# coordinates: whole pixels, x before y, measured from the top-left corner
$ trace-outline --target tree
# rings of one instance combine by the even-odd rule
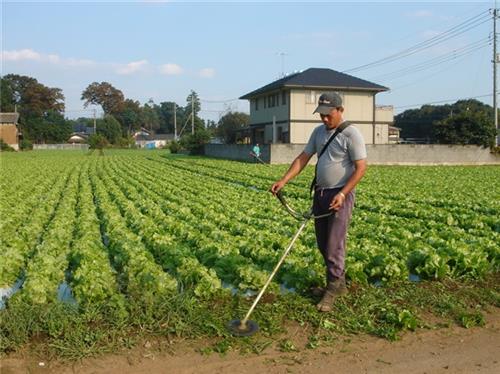
[[[72,124],[64,118],[62,114],[54,110],[50,110],[39,117],[31,117],[27,119],[23,126],[23,134],[25,138],[37,143],[58,143],[67,142],[68,139],[72,131]]]
[[[433,142],[439,141],[436,137],[437,132],[433,129],[437,123],[445,120],[450,117],[464,113],[482,113],[493,122],[493,109],[492,107],[477,100],[470,100],[460,100],[453,104],[439,105],[435,106],[431,105],[425,105],[418,109],[408,110],[396,116],[395,117],[395,126],[401,128],[401,137],[406,138],[425,138]]]
[[[121,111],[124,103],[124,96],[122,92],[114,87],[108,82],[92,82],[82,93],[81,100],[85,100],[84,107],[86,107],[91,104],[100,105],[106,114],[115,114]]]
[[[108,142],[112,144],[117,144],[120,142],[122,135],[122,128],[120,123],[111,115],[105,115],[103,119],[97,119],[96,125],[97,133],[105,137]]]
[[[186,149],[192,154],[203,154],[204,146],[210,139],[211,135],[207,129],[203,128],[197,131],[193,134],[190,133],[183,136],[180,142],[181,146]]]
[[[195,91],[191,90],[190,94],[188,95],[186,99],[187,103],[185,108],[186,112],[191,113],[193,110],[191,109],[194,109],[194,113],[195,118],[196,118],[201,109],[201,105],[200,100],[197,93]],[[192,101],[194,101],[193,105]]]
[[[495,143],[495,138],[497,131],[493,123],[485,111],[466,111],[436,122],[434,126],[434,136],[438,143],[451,144],[472,144],[481,145],[485,147],[493,147]]]
[[[130,135],[134,131],[140,129],[142,122],[142,111],[139,102],[130,99],[126,99],[123,103],[120,111],[113,116],[119,121],[122,126],[122,131],[124,135],[126,134]]]
[[[245,113],[241,112],[229,112],[222,117],[219,121],[216,131],[217,136],[221,137],[227,144],[235,143],[237,138],[237,130],[247,127],[250,119],[249,115]]]
[[[13,74],[8,74],[1,79],[1,103],[3,111],[14,111],[15,106],[20,114],[19,124],[22,124],[31,118],[41,117],[49,111],[54,111],[60,113],[64,112],[64,96],[61,89],[48,87],[38,82],[35,78]]]
[[[198,131],[205,130],[205,125],[203,120],[197,116],[201,109],[201,104],[197,94],[195,91],[192,90],[186,99],[187,103],[185,107],[186,117],[183,122],[181,126],[185,125],[191,127],[191,120],[192,122],[191,116],[194,116],[194,132]],[[186,132],[188,130],[183,130]]]
[[[155,109],[155,105],[150,99],[150,102],[145,104],[142,108],[142,114],[141,112],[142,122],[145,128],[151,131],[152,131],[156,130],[160,128],[160,118],[158,113]]]
[[[91,153],[96,149],[98,149],[101,156],[104,155],[103,150],[105,148],[108,146],[108,142],[106,138],[103,135],[99,134],[92,134],[89,138],[88,144],[91,151],[90,153]]]

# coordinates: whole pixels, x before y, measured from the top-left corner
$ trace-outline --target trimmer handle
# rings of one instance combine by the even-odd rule
[[[285,199],[283,195],[282,190],[279,190],[275,195],[288,212],[295,218],[299,220],[303,219],[305,217],[304,216],[292,209],[288,204]]]
[[[312,209],[312,207],[309,211],[302,214],[299,213],[290,207],[286,201],[283,195],[282,190],[279,190],[275,195],[288,212],[295,218],[298,220],[307,219],[314,218],[312,219],[317,219],[327,217],[333,214],[334,214],[334,212],[330,212],[325,214],[319,215],[314,215]]]

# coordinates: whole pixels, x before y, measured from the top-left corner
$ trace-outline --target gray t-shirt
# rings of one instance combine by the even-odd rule
[[[346,128],[332,140],[327,149],[320,158],[317,165],[317,186],[321,188],[336,188],[344,186],[354,171],[354,161],[367,158],[364,140],[360,132],[352,124]],[[326,125],[322,124],[314,129],[306,146],[304,152],[310,155],[320,152],[323,147],[335,130],[327,130]]]

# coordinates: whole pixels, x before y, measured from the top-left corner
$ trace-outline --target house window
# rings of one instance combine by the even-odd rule
[[[258,111],[259,109],[259,98],[255,98],[257,99],[254,99],[255,111]]]
[[[312,90],[306,92],[306,103],[311,104],[315,104],[316,102],[316,92]]]
[[[282,99],[282,105],[286,105],[286,91],[282,91],[282,95],[281,93]]]

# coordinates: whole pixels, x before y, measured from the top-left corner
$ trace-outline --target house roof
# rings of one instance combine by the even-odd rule
[[[18,119],[19,117],[19,113],[11,112],[13,113],[0,113],[0,123],[6,123],[13,124],[17,124]]]
[[[71,132],[70,138],[75,137],[79,137],[83,139],[87,139],[89,138],[89,134],[82,132],[73,132],[72,134]]]
[[[310,68],[302,72],[292,74],[271,83],[240,97],[240,99],[250,99],[263,93],[287,87],[306,88],[331,89],[339,90],[344,89],[360,90],[378,92],[387,91],[389,88],[343,73],[331,69],[323,68]]]

